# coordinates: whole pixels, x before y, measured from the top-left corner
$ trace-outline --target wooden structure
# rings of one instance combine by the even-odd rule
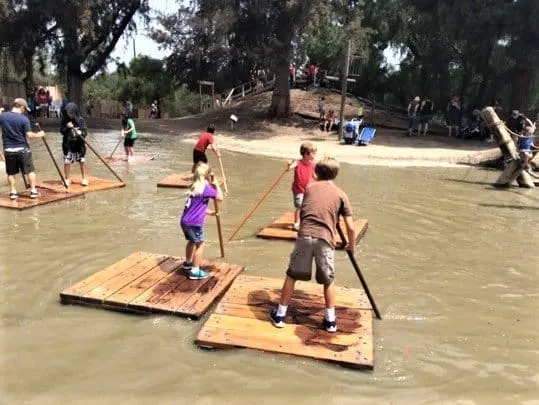
[[[254,86],[253,83],[249,82],[244,83],[230,90],[227,95],[221,106],[224,107],[234,101],[238,101],[244,98],[250,94],[254,94],[271,90],[275,84],[276,75],[274,73],[271,79],[264,84],[264,83],[258,86]]]
[[[129,163],[125,160],[124,156],[118,155],[116,155],[112,157],[108,156],[102,158],[108,163],[113,164],[120,164],[125,163],[125,164]],[[155,159],[155,156],[137,155],[135,156],[135,160],[134,162],[130,162],[129,165],[131,165],[147,163]]]
[[[275,239],[294,240],[297,238],[297,231],[293,230],[294,218],[294,212],[286,212],[278,217],[273,223],[262,229],[256,235],[261,238]],[[356,244],[363,237],[368,228],[368,219],[358,219],[354,221],[354,225],[356,234]],[[339,236],[337,234],[337,247],[342,248],[343,246],[342,242]],[[341,225],[342,229],[345,229],[343,220],[341,218]]]
[[[508,164],[501,175],[496,182],[495,185],[499,187],[510,187],[515,179],[520,187],[531,188],[535,188],[533,178],[525,170],[524,163],[520,157],[514,142],[504,123],[498,116],[492,107],[487,107],[481,111],[481,115],[488,125],[496,138],[498,145],[503,155],[504,159]]]
[[[114,310],[142,313],[164,313],[195,318],[202,316],[217,298],[226,290],[244,267],[236,265],[205,260],[201,266],[211,274],[208,278],[201,280],[190,280],[186,272],[181,269],[183,258],[144,252],[136,252],[116,263],[70,287],[60,293],[61,302],[65,304],[77,304],[94,306]]]
[[[252,276],[239,276],[207,320],[197,335],[195,342],[198,346],[214,348],[228,348],[241,347],[302,356],[332,361],[353,367],[372,369],[374,364],[373,353],[373,328],[371,307],[363,291],[341,287],[337,287],[337,297],[336,310],[338,333],[329,333],[321,328],[325,308],[322,287],[314,283],[298,282],[286,318],[287,325],[282,329],[276,329],[268,318],[269,312],[277,306],[282,285],[282,279],[276,279]]]
[[[89,186],[81,186],[81,176],[71,176],[71,184],[66,192],[66,189],[60,180],[48,180],[38,183],[39,187],[59,192],[84,193],[109,189],[123,187],[127,184],[120,182],[116,180],[111,180],[99,178],[91,176],[88,177],[89,182]]]
[[[202,88],[203,86],[208,87],[210,87],[211,91],[211,98],[210,105],[211,109],[215,109],[215,83],[212,81],[203,81],[199,80],[198,82],[199,86],[200,108],[200,112],[204,112],[206,108],[206,103],[204,103]]]
[[[54,202],[83,196],[83,193],[71,192],[65,192],[65,188],[62,187],[64,191],[57,191],[45,188],[37,187],[40,197],[33,199],[29,197],[29,190],[19,192],[19,197],[15,200],[11,200],[9,197],[9,192],[7,192],[0,194],[0,207],[16,209],[21,210],[47,204]]]
[[[166,177],[157,183],[157,187],[178,188],[187,188],[191,187],[192,182],[191,181],[191,173],[185,173],[177,174],[173,174]],[[221,186],[223,183],[222,178],[217,178]]]

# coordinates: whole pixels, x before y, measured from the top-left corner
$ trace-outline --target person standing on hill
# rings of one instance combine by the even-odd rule
[[[192,171],[193,173],[198,162],[209,163],[206,155],[206,151],[208,147],[215,152],[216,156],[220,158],[221,154],[215,143],[213,135],[215,131],[215,126],[212,124],[208,124],[206,131],[201,134],[198,141],[195,146],[193,152],[193,162]]]
[[[8,183],[10,187],[10,199],[15,201],[18,197],[15,177],[20,171],[24,177],[27,175],[30,185],[30,199],[38,198],[39,194],[36,188],[36,181],[35,170],[28,140],[34,138],[41,138],[45,136],[43,130],[36,133],[31,131],[31,127],[30,120],[23,114],[29,110],[26,100],[20,98],[16,98],[13,103],[12,108],[10,112],[3,112],[3,108],[0,108],[0,128],[2,129],[3,147],[5,159],[5,164]]]
[[[417,115],[419,107],[420,100],[420,96],[416,96],[409,104],[407,109],[408,125],[407,136],[412,136],[413,134],[413,128],[417,121]]]
[[[434,105],[431,99],[427,97],[421,102],[419,110],[420,112],[420,119],[418,127],[418,134],[420,137],[422,130],[423,126],[423,136],[427,136],[428,126],[433,116],[434,109]]]

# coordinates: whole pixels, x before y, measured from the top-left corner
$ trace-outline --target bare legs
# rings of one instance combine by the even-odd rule
[[[282,287],[281,296],[279,304],[283,306],[288,306],[291,300],[293,293],[295,285],[296,280],[292,279],[291,277],[287,276]],[[333,281],[332,283],[324,286],[324,296],[325,300],[326,308],[335,308],[336,295]]]
[[[195,243],[188,240],[186,247],[186,262],[192,263],[193,267],[200,268],[201,263],[202,259],[204,246],[204,242],[199,243]]]

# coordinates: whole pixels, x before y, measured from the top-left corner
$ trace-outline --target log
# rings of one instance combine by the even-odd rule
[[[492,131],[505,160],[509,162],[502,174],[494,184],[499,187],[510,187],[512,183],[516,180],[520,187],[531,188],[535,188],[533,179],[524,169],[524,163],[521,159],[514,142],[504,123],[498,116],[492,107],[487,107],[481,111],[481,115]]]

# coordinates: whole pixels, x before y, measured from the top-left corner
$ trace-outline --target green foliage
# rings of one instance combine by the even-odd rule
[[[170,117],[178,117],[188,115],[196,114],[200,112],[200,99],[199,94],[189,91],[188,86],[184,83],[180,88],[169,94],[163,99],[162,105],[165,111],[169,113]]]

